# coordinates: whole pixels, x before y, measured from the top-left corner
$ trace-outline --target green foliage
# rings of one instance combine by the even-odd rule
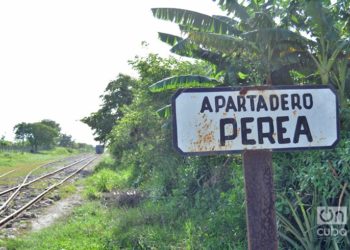
[[[5,140],[5,136],[2,136],[0,139],[0,146],[4,147],[8,146],[12,146],[10,145],[14,144],[10,141]]]
[[[298,153],[280,153],[274,155],[274,164],[276,171],[275,181],[278,194],[280,194],[276,204],[278,215],[282,225],[280,230],[281,236],[281,244],[298,249],[347,249],[350,241],[342,237],[325,237],[321,239],[317,237],[316,232],[317,226],[315,221],[316,217],[316,206],[348,206],[350,197],[348,189],[348,185],[350,178],[350,135],[348,131],[342,131],[341,136],[341,140],[336,148],[332,150],[328,150],[306,151]],[[309,226],[312,229],[304,229]]]
[[[135,210],[131,209],[126,212],[133,215],[125,215],[115,234],[117,244],[122,248],[151,248],[155,246],[176,247],[196,246],[195,248],[232,248],[240,246],[244,250],[244,241],[246,236],[244,216],[243,187],[243,178],[238,178],[232,182],[232,174],[236,171],[232,167],[240,169],[240,158],[229,158],[225,156],[183,159],[172,149],[170,127],[164,125],[168,116],[157,115],[156,110],[161,114],[168,111],[159,109],[170,97],[169,92],[150,93],[148,89],[149,84],[169,76],[202,73],[206,71],[207,64],[183,62],[179,62],[173,58],[164,59],[152,54],[145,58],[138,58],[130,62],[140,75],[140,82],[135,88],[133,103],[123,108],[124,115],[113,129],[109,136],[109,151],[116,162],[106,167],[120,173],[128,170],[130,174],[127,183],[129,187],[137,187],[147,193],[150,201]],[[99,195],[92,191],[92,196]],[[177,233],[172,236],[169,231]],[[233,209],[237,212],[232,213]]]
[[[306,194],[313,195],[314,190],[318,190],[324,198],[331,200],[336,198],[339,194],[343,184],[350,180],[350,136],[348,132],[343,132],[341,135],[341,140],[336,148],[332,150],[328,150],[306,151],[298,153],[280,153],[274,155],[274,163],[277,174],[276,178],[277,186],[283,192],[289,192],[289,188],[296,190],[306,195]]]
[[[61,133],[59,137],[59,141],[58,145],[62,147],[73,147],[74,145],[74,141],[72,140],[72,136],[70,135],[62,134]]]
[[[280,221],[283,228],[286,233],[280,231],[280,236],[287,241],[296,249],[320,249],[321,243],[318,239],[317,232],[316,234],[317,228],[316,218],[317,220],[316,211],[316,202],[313,202],[313,206],[309,209],[305,207],[299,196],[296,193],[296,207],[289,201],[285,198],[289,207],[293,221],[295,225],[292,224],[291,220],[285,217],[281,214],[277,213],[279,221]],[[299,209],[299,211],[296,210]]]
[[[317,250],[325,249],[334,250],[345,249],[349,248],[350,238],[339,235],[325,236],[318,235],[317,233],[319,226],[317,223],[317,206],[328,206],[328,204],[320,200],[320,196],[316,191],[313,195],[312,202],[305,203],[297,193],[294,193],[290,201],[288,197],[281,197],[286,202],[291,214],[287,216],[279,212],[277,213],[280,224],[279,236],[284,240],[281,244],[285,247],[290,246],[294,249]],[[343,226],[331,225],[329,228],[340,230]]]
[[[54,128],[50,126],[44,124],[40,122],[41,123],[35,123],[31,124],[29,129],[30,133],[27,138],[32,147],[34,152],[37,152],[39,146],[45,146],[49,148],[54,145],[55,141],[55,140],[59,135],[58,131]]]
[[[51,120],[45,119],[40,122],[32,123],[25,123],[23,122],[18,124],[14,127],[16,139],[21,140],[23,144],[26,139],[29,142],[32,148],[32,152],[38,152],[38,148],[41,146],[48,148],[46,149],[52,148],[56,144],[56,140],[59,136],[60,128],[59,124]]]
[[[152,10],[155,17],[177,23],[186,37],[173,37],[168,34],[160,34],[160,39],[173,46],[172,51],[178,54],[206,60],[215,64],[218,70],[225,70],[225,83],[265,83],[270,84],[283,82],[289,84],[293,83],[292,78],[300,83],[312,83],[333,84],[338,90],[342,108],[342,129],[348,127],[349,121],[347,114],[349,91],[347,92],[350,80],[348,71],[349,65],[349,17],[338,20],[339,13],[343,13],[349,5],[346,1],[339,1],[329,7],[325,1],[249,1],[241,4],[237,1],[220,1],[219,5],[235,16],[225,17],[209,16],[186,10],[158,8]],[[320,205],[312,201],[315,191],[319,192],[327,205],[340,205],[349,195],[348,188],[350,159],[348,130],[343,130],[341,141],[336,149],[329,151],[316,151],[290,154],[286,153],[275,155],[275,162],[278,192],[287,197],[277,203],[277,207],[282,214],[281,219],[287,231],[292,231],[292,236],[283,233],[282,244],[296,248],[312,249],[329,248],[331,243],[335,250],[346,247],[334,239],[320,243],[315,235],[315,210],[311,208],[312,214],[307,210],[301,200],[313,206]],[[187,247],[192,248],[193,234],[193,225],[190,220],[186,225],[188,238]],[[295,189],[302,195],[297,197],[299,209],[295,209],[289,199],[292,195]],[[193,193],[179,192],[195,200],[200,188],[184,182],[195,190]],[[202,169],[202,164],[195,163],[194,174]],[[238,32],[230,34],[225,26],[230,26]],[[203,47],[208,53],[216,53],[208,57],[203,56]],[[171,86],[176,87],[176,81],[180,78],[172,78]],[[190,177],[194,181],[202,178],[195,175]],[[210,176],[210,170],[203,171]],[[184,163],[182,168],[189,169]],[[291,10],[286,15],[285,9]],[[302,34],[309,33],[307,38]],[[161,91],[167,88],[157,88]],[[292,218],[297,225],[293,225]],[[182,172],[177,176],[183,176]]]
[[[53,129],[59,133],[61,130],[61,128],[59,124],[52,120],[48,119],[45,119],[40,122],[40,123],[52,128]]]
[[[161,19],[168,20],[175,22],[184,26],[190,26],[198,30],[209,32],[224,34],[236,34],[240,32],[237,29],[222,19],[216,16],[212,17],[204,14],[193,11],[181,9],[171,8],[153,8],[152,11],[154,16]]]
[[[95,140],[99,141],[103,143],[107,141],[107,137],[110,132],[115,124],[123,116],[122,107],[131,103],[133,97],[132,94],[132,90],[135,86],[135,80],[131,77],[123,74],[119,74],[116,80],[110,82],[107,86],[103,95],[100,96],[102,100],[102,104],[100,109],[96,112],[90,114],[90,116],[83,118],[81,121],[86,124],[94,130],[94,134],[96,135]]]
[[[275,22],[275,17],[279,15],[281,11],[276,11],[277,7],[270,2],[266,3],[247,3],[243,6],[235,1],[228,2],[220,1],[219,4],[238,15],[236,19],[231,17],[215,16],[208,16],[193,11],[169,8],[162,8],[152,9],[154,16],[161,19],[171,21],[179,24],[181,31],[188,36],[185,38],[173,37],[167,34],[161,34],[159,39],[173,46],[172,51],[175,53],[184,55],[209,61],[217,66],[217,72],[225,71],[224,84],[248,83],[252,84],[261,83],[264,81],[268,83],[277,82],[278,78],[276,75],[284,75],[290,78],[284,77],[283,84],[290,83],[291,79],[288,75],[288,71],[292,69],[300,68],[302,56],[306,49],[306,39],[298,33],[281,26]],[[238,72],[245,72],[253,71],[257,72],[256,77],[260,80],[253,79],[241,79]]]
[[[92,199],[99,198],[102,192],[108,192],[114,189],[119,189],[127,186],[128,181],[130,177],[130,170],[127,169],[116,172],[112,170],[104,168],[97,170],[92,176],[88,177],[86,181],[86,187],[84,193],[86,197]]]

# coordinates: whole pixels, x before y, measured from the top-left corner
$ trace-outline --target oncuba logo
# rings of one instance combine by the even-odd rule
[[[319,226],[317,229],[317,235],[320,236],[347,236],[347,230],[345,227],[346,224],[348,219],[347,216],[347,207],[329,207],[323,206],[321,207],[317,207],[317,223]]]
[[[320,225],[342,225],[346,224],[347,220],[347,207],[329,207],[323,206],[321,207],[317,207],[317,224]]]

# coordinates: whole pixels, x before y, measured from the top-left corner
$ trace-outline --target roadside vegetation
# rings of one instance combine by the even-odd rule
[[[8,249],[247,249],[245,198],[241,155],[226,155],[183,158],[172,147],[170,97],[179,87],[218,86],[234,86],[272,84],[330,84],[338,91],[341,105],[341,140],[335,149],[287,153],[275,153],[273,157],[280,249],[350,249],[350,235],[323,236],[317,235],[316,206],[341,206],[350,207],[350,102],[350,48],[349,1],[339,1],[331,5],[329,1],[250,1],[243,5],[236,1],[220,0],[217,5],[228,12],[227,16],[209,16],[191,11],[176,9],[153,9],[154,17],[178,23],[185,37],[159,33],[160,39],[172,46],[171,51],[179,55],[199,60],[184,61],[174,57],[162,58],[156,54],[134,58],[129,64],[138,72],[138,79],[119,74],[116,80],[109,83],[103,96],[100,109],[81,120],[94,129],[97,140],[107,144],[110,157],[106,158],[86,181],[85,197],[90,201],[80,207],[68,218],[41,232],[6,242]],[[350,220],[345,228],[350,229]]]

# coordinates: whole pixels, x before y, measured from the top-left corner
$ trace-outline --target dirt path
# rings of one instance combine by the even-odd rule
[[[60,218],[64,217],[68,215],[72,212],[73,208],[83,203],[83,199],[81,195],[84,188],[81,184],[77,188],[76,192],[72,195],[64,199],[57,201],[53,204],[40,212],[37,217],[32,219],[31,224],[31,231],[38,231],[51,225]],[[79,178],[83,178],[91,174],[94,168],[102,158],[99,158],[92,164],[82,171]]]
[[[40,230],[49,226],[59,219],[60,218],[64,217],[71,213],[73,208],[76,206],[81,204],[83,199],[82,198],[80,194],[83,189],[83,187],[79,186],[76,193],[62,200],[56,202],[52,205],[40,213],[38,217],[33,219],[31,223],[31,230],[35,232]]]

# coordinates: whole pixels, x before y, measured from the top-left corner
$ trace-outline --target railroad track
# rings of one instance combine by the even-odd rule
[[[0,191],[0,229],[16,218],[19,218],[22,213],[42,199],[47,194],[72,178],[90,164],[98,157],[89,155],[78,159],[74,159],[62,166],[62,161],[57,161],[39,166],[28,173],[19,184],[7,189]],[[40,174],[35,174],[33,173],[40,171]]]

